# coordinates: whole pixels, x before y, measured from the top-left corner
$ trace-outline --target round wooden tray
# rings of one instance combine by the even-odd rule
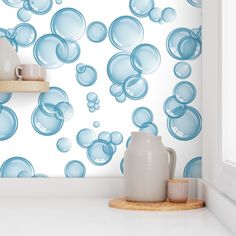
[[[128,201],[123,198],[118,198],[120,199],[113,199],[109,201],[109,206],[113,208],[129,210],[133,210],[152,211],[176,211],[189,210],[201,208],[205,206],[205,202],[201,200],[189,200],[185,203],[171,203],[167,201],[165,202],[156,202],[150,203],[134,202]]]

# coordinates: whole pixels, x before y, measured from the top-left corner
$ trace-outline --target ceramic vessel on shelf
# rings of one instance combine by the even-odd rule
[[[167,198],[167,183],[168,179],[172,179],[174,176],[176,160],[176,154],[174,150],[163,145],[162,141],[160,136],[155,136],[149,133],[141,132],[132,132],[131,137],[131,142],[126,151],[125,150],[124,165],[125,189],[125,196],[126,200],[130,201],[147,202],[156,202],[165,201]]]
[[[20,60],[15,50],[8,40],[6,38],[2,37],[1,39],[0,37],[0,80],[17,80],[17,77],[15,73],[15,69],[17,65],[21,64]]]

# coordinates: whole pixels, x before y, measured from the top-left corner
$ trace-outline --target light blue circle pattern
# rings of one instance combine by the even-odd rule
[[[32,13],[39,15],[42,15],[48,13],[51,9],[53,5],[53,0],[42,0],[38,1],[36,0],[27,0],[28,2],[29,9],[30,9]]]
[[[121,144],[123,140],[123,136],[120,132],[116,131],[115,131],[111,133],[111,142],[113,145],[117,145]]]
[[[195,7],[200,8],[202,7],[202,0],[187,0],[191,5]]]
[[[11,7],[18,8],[20,8],[22,6],[23,2],[22,0],[3,0],[4,3]]]
[[[95,68],[91,66],[82,64],[81,63],[76,66],[76,79],[79,84],[86,87],[93,85],[96,81],[98,76]]]
[[[145,107],[140,107],[136,109],[135,109],[132,115],[132,120],[135,126],[139,127],[140,129],[144,123],[148,123],[149,121],[149,123],[153,121],[153,114],[151,110],[149,108]]]
[[[183,177],[184,176],[186,178],[202,178],[202,157],[196,157],[194,158],[187,163],[184,169]]]
[[[170,96],[172,97],[168,97],[165,101],[163,107],[165,114],[171,118],[178,118],[182,116],[183,116],[186,111],[186,105],[181,103],[177,100],[175,96]]]
[[[58,140],[56,145],[58,150],[59,151],[64,153],[70,151],[72,146],[72,143],[70,139],[65,137],[61,138]]]
[[[76,138],[78,145],[84,148],[86,148],[92,145],[92,144],[96,139],[97,138],[95,132],[93,130],[86,128],[81,130],[80,129],[79,133],[78,133]]]
[[[186,62],[178,62],[174,67],[174,73],[176,77],[180,79],[184,79],[188,78],[191,74],[192,70],[190,64]]]
[[[168,7],[168,8],[163,9],[161,15],[162,19],[166,22],[171,22],[175,20],[176,18],[176,11],[172,8]]]
[[[149,13],[152,8],[153,8],[155,4],[154,0],[130,0],[129,5],[130,10],[135,16],[140,17],[144,17],[148,16]]]
[[[26,10],[26,9],[22,7],[22,8],[19,9],[17,13],[17,16],[20,21],[24,22],[28,22],[32,17],[32,12],[28,10]]]
[[[4,92],[6,93],[0,93],[0,104],[4,104],[8,102],[11,98],[12,97],[12,93]]]
[[[101,22],[97,21],[94,21],[88,25],[86,35],[87,33],[87,38],[91,41],[95,43],[98,43],[104,41],[107,36],[107,28],[105,24]]]
[[[95,111],[100,109],[100,101],[96,93],[92,92],[89,92],[86,97],[87,101],[87,105],[89,112],[94,113],[92,112],[96,112]]]
[[[151,21],[155,22],[159,22],[162,16],[162,9],[157,7],[156,7],[152,9],[151,10],[149,13],[149,17]]]
[[[98,121],[94,121],[93,124],[94,129],[95,128],[99,128],[100,126],[100,122]]]
[[[69,162],[68,162],[64,169],[65,177],[72,178],[80,178],[84,177],[86,173],[86,169],[83,163],[77,160],[73,160]]]

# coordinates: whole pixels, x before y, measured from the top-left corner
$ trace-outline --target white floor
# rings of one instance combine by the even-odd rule
[[[101,236],[181,236],[233,236],[227,230],[214,216],[207,208],[189,211],[177,212],[143,212],[112,209],[107,206],[108,199],[0,199],[0,235],[5,236]]]

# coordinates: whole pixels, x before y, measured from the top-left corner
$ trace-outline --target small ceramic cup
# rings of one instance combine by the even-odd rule
[[[16,66],[15,72],[18,79],[20,80],[37,81],[44,81],[46,78],[46,69],[36,64],[24,64]]]
[[[169,202],[179,203],[183,203],[187,202],[188,198],[188,187],[189,181],[186,179],[170,179],[172,180],[168,180],[168,198]]]

